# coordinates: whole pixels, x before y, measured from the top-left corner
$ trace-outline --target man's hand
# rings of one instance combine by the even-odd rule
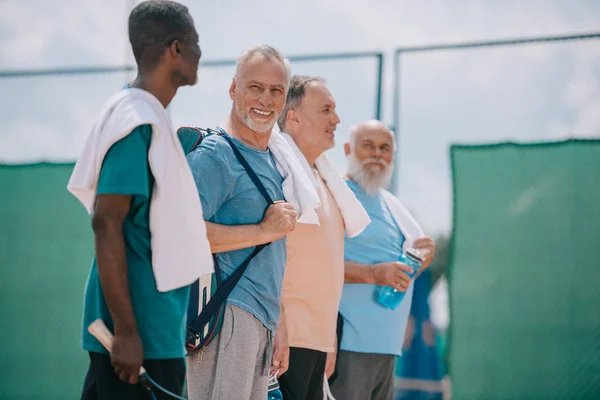
[[[413,269],[404,264],[399,262],[386,262],[373,265],[374,271],[374,283],[381,286],[389,286],[399,291],[404,292],[408,289],[411,279],[407,273],[413,273]]]
[[[426,269],[433,260],[435,256],[435,252],[436,248],[434,241],[429,237],[425,237],[415,240],[413,248],[420,250],[423,258],[422,263],[423,268],[420,270]]]
[[[325,372],[325,373],[328,380],[334,372],[336,363],[337,351],[335,350],[332,352],[327,353]]]
[[[288,342],[287,331],[284,319],[281,319],[279,325],[275,331],[273,351],[272,364],[270,371],[270,377],[277,373],[277,379],[288,370],[289,364],[289,359],[290,351]]]
[[[262,221],[259,225],[261,229],[269,234],[273,238],[272,241],[279,240],[295,229],[297,214],[293,206],[289,203],[278,201],[271,205],[270,205],[266,211]]]
[[[115,333],[111,354],[111,362],[116,373],[122,381],[128,382],[135,385],[138,381],[140,368],[142,366],[144,354],[143,347],[139,334],[137,332],[129,334],[120,334],[116,332]]]

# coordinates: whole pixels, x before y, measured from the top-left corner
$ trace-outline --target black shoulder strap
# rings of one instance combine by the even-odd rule
[[[254,171],[245,159],[237,147],[228,135],[221,133],[221,135],[228,143],[232,149],[236,157],[243,167],[247,173],[254,184],[261,193],[269,205],[273,204],[273,201],[269,195],[266,189]]]
[[[250,262],[267,244],[263,244],[255,247],[253,251],[227,280],[222,283],[217,289],[206,305],[190,325],[187,331],[197,336],[216,314],[221,306],[226,300],[237,284],[243,275]],[[216,264],[216,256],[214,256]]]
[[[266,243],[255,247],[253,251],[227,280],[219,286],[209,301],[200,313],[188,327],[188,332],[196,336],[201,332],[219,310],[219,309],[240,280],[252,259],[271,243]],[[267,202],[269,206],[274,203],[264,186],[252,168],[245,159],[237,147],[228,135],[223,131],[219,129],[218,134],[226,140],[232,149],[236,157],[243,167],[257,188],[261,193]],[[215,255],[214,258],[215,263],[217,266],[217,260]],[[215,132],[209,129],[208,133]]]

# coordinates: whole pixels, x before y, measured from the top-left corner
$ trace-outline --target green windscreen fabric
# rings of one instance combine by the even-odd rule
[[[15,399],[75,399],[80,397],[83,380],[88,366],[88,355],[79,348],[84,287],[93,256],[93,238],[88,215],[83,207],[65,188],[74,165],[37,164],[22,166],[0,165],[0,340],[0,398],[4,400]]]
[[[453,399],[524,399],[600,399],[600,140],[576,140],[563,142],[528,145],[504,144],[485,146],[453,146],[451,150],[454,192],[454,227],[449,281],[451,320],[448,361]]]

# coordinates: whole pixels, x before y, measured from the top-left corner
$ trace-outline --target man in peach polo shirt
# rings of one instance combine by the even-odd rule
[[[279,379],[284,400],[318,400],[323,398],[323,381],[326,367],[327,353],[335,352],[337,314],[344,281],[344,222],[339,207],[314,163],[322,154],[334,146],[334,132],[340,121],[335,109],[335,101],[322,78],[296,75],[292,77],[285,107],[278,121],[279,128],[299,157],[305,168],[309,168],[322,205],[316,211],[320,224],[297,224],[296,229],[287,235],[287,247],[288,255],[282,293],[282,308],[280,324],[275,334],[273,371],[285,372]],[[289,367],[285,362],[289,344]]]

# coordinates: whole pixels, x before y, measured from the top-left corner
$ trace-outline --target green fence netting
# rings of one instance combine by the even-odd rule
[[[454,186],[454,226],[450,272],[450,298],[451,320],[448,361],[454,399],[528,399],[600,399],[600,140],[574,140],[564,142],[526,145],[504,144],[485,146],[455,146],[451,149]]]
[[[2,307],[0,314],[0,398],[4,400],[15,399],[78,399],[88,364],[87,356],[80,348],[81,317],[85,282],[93,257],[93,240],[88,216],[79,202],[67,192],[66,187],[73,165],[36,164],[23,166],[0,166],[0,296]]]
[[[600,262],[596,259],[600,252],[600,141],[570,141],[565,143],[535,145],[455,146],[452,150],[455,211],[452,260],[450,271],[451,324],[448,361],[454,399],[600,399]],[[78,398],[88,360],[79,345],[83,290],[93,253],[93,240],[88,217],[83,208],[65,189],[73,165],[36,164],[25,166],[0,166],[0,297],[2,301],[0,360],[0,399],[55,399]]]

